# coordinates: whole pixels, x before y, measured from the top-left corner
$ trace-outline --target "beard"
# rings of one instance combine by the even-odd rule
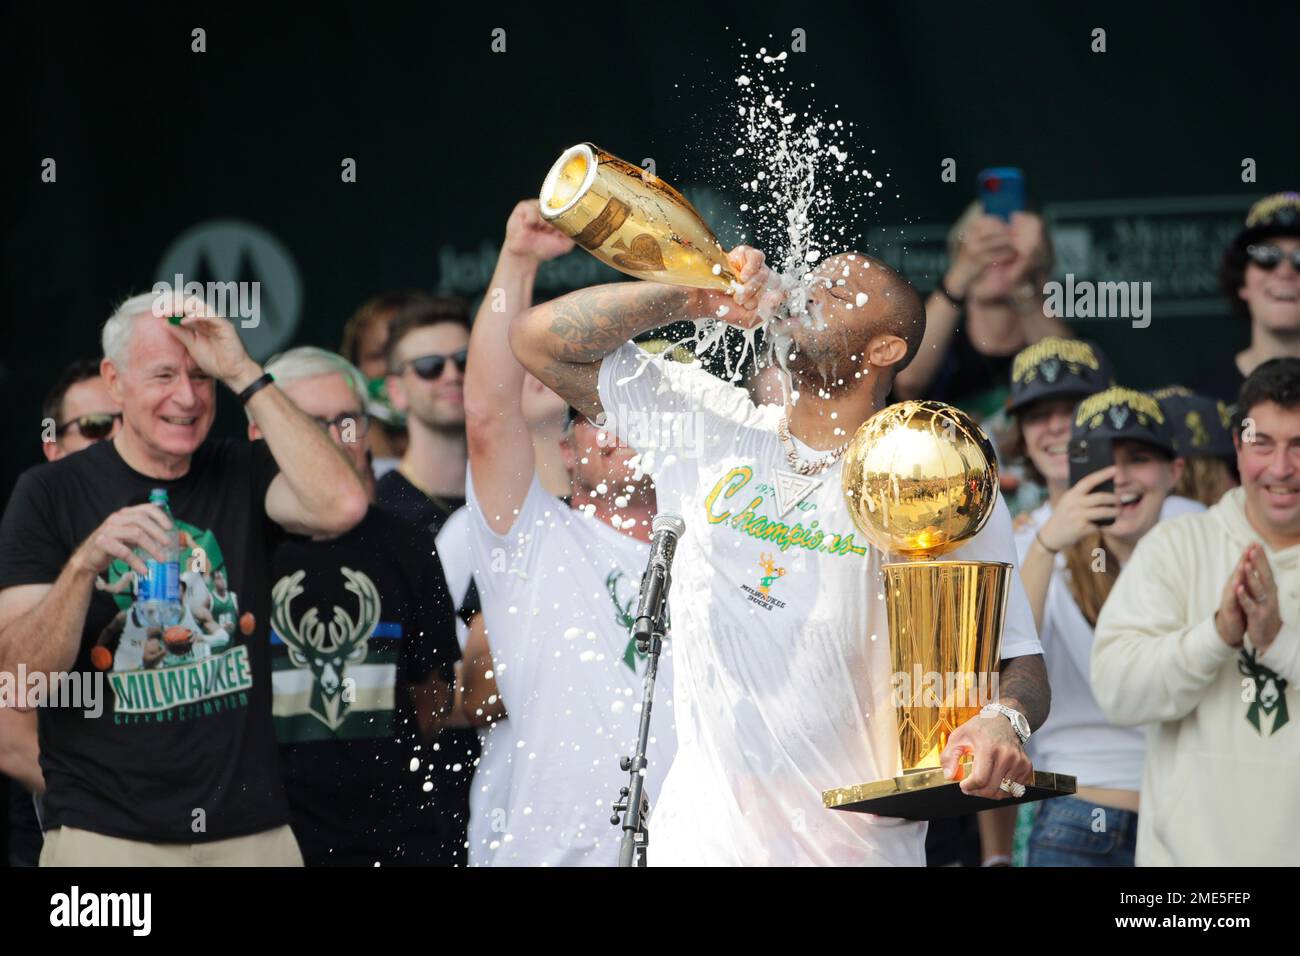
[[[850,334],[847,329],[814,331],[803,330],[796,336],[778,335],[775,340],[775,355],[782,370],[789,376],[792,388],[802,391],[808,388],[830,391],[836,389],[847,391],[855,389],[866,381],[865,375],[855,378],[865,363],[863,353],[868,343],[863,336]]]

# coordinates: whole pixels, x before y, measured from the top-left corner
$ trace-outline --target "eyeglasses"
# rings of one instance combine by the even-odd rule
[[[1250,245],[1246,251],[1252,263],[1267,271],[1271,271],[1285,259],[1290,261],[1292,267],[1295,271],[1300,272],[1300,246],[1286,252],[1276,245]]]
[[[449,355],[439,355],[435,354],[423,356],[413,359],[406,363],[406,367],[412,369],[421,379],[432,381],[439,379],[442,375],[448,361],[453,361],[459,373],[464,374],[467,366],[467,349],[463,349]]]
[[[337,429],[341,436],[350,425],[356,437],[364,437],[368,431],[370,419],[368,414],[364,412],[344,412],[332,419],[313,417],[313,419],[327,431],[331,428]]]
[[[60,437],[75,428],[83,437],[92,440],[101,440],[108,437],[113,431],[117,422],[122,416],[121,411],[112,413],[94,413],[81,416],[57,426],[55,432],[56,436]]]

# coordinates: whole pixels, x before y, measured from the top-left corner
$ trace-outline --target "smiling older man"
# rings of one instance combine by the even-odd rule
[[[119,434],[78,454],[31,469],[19,478],[0,526],[0,671],[107,673],[108,705],[97,719],[73,709],[39,709],[41,760],[46,782],[43,865],[299,864],[302,860],[288,825],[288,812],[276,764],[270,717],[267,631],[270,551],[282,533],[342,533],[360,521],[368,504],[359,474],[326,434],[288,400],[246,353],[231,322],[206,315],[197,299],[183,304],[183,317],[172,321],[153,312],[154,295],[141,295],[124,302],[104,326],[102,375],[124,415]],[[119,642],[159,643],[134,608],[135,576],[145,574],[147,557],[164,560],[167,535],[176,529],[184,571],[223,576],[246,610],[229,641],[203,655],[113,654]],[[241,396],[266,442],[206,441],[215,415],[215,380]],[[167,490],[171,515],[147,501],[155,488]],[[173,635],[169,627],[165,641],[203,642],[203,634]]]

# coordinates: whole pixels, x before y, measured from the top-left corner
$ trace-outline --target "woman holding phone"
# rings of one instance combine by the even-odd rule
[[[1089,656],[1095,619],[1124,561],[1142,535],[1162,517],[1199,509],[1199,505],[1168,495],[1183,467],[1175,458],[1168,424],[1154,399],[1140,393],[1112,388],[1111,365],[1099,348],[1083,340],[1048,338],[1020,352],[1014,359],[1009,404],[1015,448],[1004,449],[1007,458],[1023,456],[1026,472],[1047,489],[1047,502],[1016,520],[1021,572],[1040,633],[1053,694],[1051,715],[1028,743],[1036,767],[1076,775],[1080,786],[1078,795],[1025,806],[1029,865],[1132,865],[1144,740],[1141,729],[1111,727],[1102,715],[1089,686]],[[980,814],[985,865],[1010,862],[1017,807]],[[1089,451],[1110,449],[1115,463],[1070,484],[1071,437],[1090,440]]]
[[[1038,626],[1053,693],[1051,716],[1029,742],[1034,765],[1077,777],[1077,795],[1047,801],[1040,806],[1028,838],[1028,866],[1133,866],[1145,733],[1141,728],[1112,726],[1104,717],[1090,687],[1089,664],[1095,621],[1115,581],[1139,540],[1156,524],[1185,464],[1175,451],[1170,424],[1158,402],[1148,394],[1113,386],[1083,399],[1075,409],[1067,437],[1056,418],[1046,424],[1068,440],[1066,455],[1059,455],[1059,442],[1041,440],[1041,408],[1027,407],[1021,414],[1027,452],[1037,469],[1048,479],[1049,501],[1030,515],[1016,536],[1022,577]]]

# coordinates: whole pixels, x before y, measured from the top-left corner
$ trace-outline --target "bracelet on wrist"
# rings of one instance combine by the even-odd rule
[[[1003,854],[997,854],[984,859],[981,865],[983,867],[1008,866],[1012,866],[1012,859],[1009,855]]]
[[[948,300],[951,304],[960,309],[965,307],[965,296],[959,297],[949,290],[946,284],[945,277],[941,277],[938,282],[935,291]]]
[[[1035,531],[1035,540],[1042,549],[1051,555],[1055,555],[1059,553],[1059,549],[1053,549],[1047,546],[1043,539],[1041,538],[1041,534],[1039,531]]]
[[[259,391],[275,381],[274,376],[268,372],[262,372],[264,373],[237,394],[241,405],[246,405],[251,398]]]

